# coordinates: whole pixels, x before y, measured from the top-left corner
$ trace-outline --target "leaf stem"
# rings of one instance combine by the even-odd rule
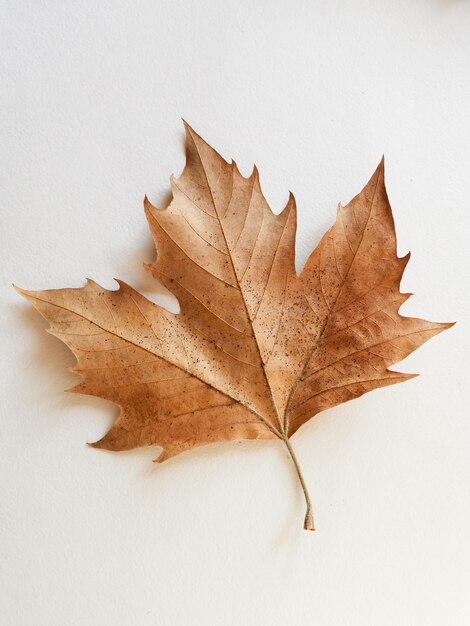
[[[304,525],[304,529],[314,531],[315,529],[310,496],[304,479],[302,474],[298,460],[289,440],[287,434],[283,439],[296,470],[304,495],[307,507],[305,516]]]

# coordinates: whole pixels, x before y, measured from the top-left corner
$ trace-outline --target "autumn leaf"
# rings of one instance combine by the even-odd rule
[[[449,325],[400,316],[399,309],[411,294],[400,294],[400,281],[410,255],[398,258],[392,213],[385,188],[383,160],[364,189],[346,206],[339,206],[336,223],[325,235],[299,275],[295,272],[296,205],[292,194],[280,215],[273,214],[262,193],[256,168],[248,179],[241,175],[235,163],[228,163],[186,124],[186,164],[180,179],[171,178],[173,200],[166,210],[158,210],[145,198],[145,211],[157,249],[157,261],[145,267],[179,299],[181,311],[176,315],[153,303],[120,280],[118,291],[109,291],[89,280],[84,288],[41,291],[20,291],[50,323],[50,332],[69,346],[77,358],[76,371],[83,381],[71,391],[102,397],[119,405],[122,411],[107,434],[92,446],[116,451],[151,445],[163,447],[158,463],[193,448],[215,442],[248,439],[281,439],[287,447],[297,470],[307,503],[305,529],[314,529],[310,498],[289,438],[308,420],[322,411],[372,390],[414,377],[388,369]]]

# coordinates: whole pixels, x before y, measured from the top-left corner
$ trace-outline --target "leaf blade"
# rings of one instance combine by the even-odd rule
[[[389,370],[388,366],[399,362],[433,336],[452,326],[452,324],[435,324],[421,319],[404,317],[398,311],[410,295],[400,293],[400,282],[410,255],[401,258],[397,256],[395,225],[384,182],[384,163],[383,158],[373,175],[362,191],[345,206],[339,206],[336,222],[323,238],[307,262],[301,276],[306,291],[314,297],[321,324],[305,363],[301,376],[292,390],[289,403],[289,436],[320,411],[325,410],[376,388],[404,381],[415,376]]]

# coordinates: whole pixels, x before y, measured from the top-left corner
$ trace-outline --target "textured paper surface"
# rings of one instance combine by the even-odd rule
[[[1,232],[2,359],[1,364],[1,615],[7,626],[249,625],[398,625],[468,624],[468,433],[469,257],[469,111],[470,5],[467,1],[363,2],[243,2],[2,3]],[[74,362],[69,350],[44,332],[46,324],[11,288],[12,281],[32,290],[82,285],[86,275],[112,290],[116,275],[156,300],[176,306],[168,293],[156,293],[140,262],[153,260],[153,247],[142,210],[143,192],[156,206],[166,203],[169,174],[181,172],[184,160],[180,115],[186,118],[217,147],[225,146],[246,176],[256,161],[269,204],[278,212],[293,190],[300,210],[296,268],[300,270],[311,247],[332,224],[337,201],[347,202],[362,186],[384,152],[388,189],[396,220],[400,256],[413,249],[402,289],[417,293],[404,307],[405,314],[459,322],[454,328],[429,342],[402,364],[402,371],[422,373],[418,379],[370,394],[319,416],[293,439],[315,500],[319,533],[292,532],[292,516],[302,517],[304,504],[293,472],[279,472],[279,463],[287,460],[276,442],[217,445],[193,453],[190,473],[183,455],[155,468],[152,450],[115,454],[91,450],[83,443],[103,436],[116,415],[105,401],[61,393],[80,381],[65,369]],[[269,526],[260,513],[271,511]]]

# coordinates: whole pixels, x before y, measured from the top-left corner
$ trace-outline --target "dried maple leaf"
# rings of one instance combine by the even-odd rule
[[[321,411],[381,387],[414,377],[387,369],[404,358],[425,341],[450,326],[401,316],[397,311],[410,294],[400,294],[399,284],[409,256],[398,258],[393,219],[384,184],[383,161],[361,193],[346,206],[339,206],[335,225],[327,232],[299,275],[295,271],[296,206],[292,194],[281,214],[273,214],[262,193],[256,168],[246,179],[186,124],[186,164],[180,179],[171,179],[173,199],[167,210],[158,210],[145,198],[146,214],[158,252],[157,260],[146,268],[178,298],[182,312],[176,315],[153,303],[120,280],[118,291],[107,291],[89,279],[85,288],[33,292],[20,290],[50,323],[50,332],[66,343],[78,359],[74,369],[84,381],[71,391],[103,397],[119,405],[122,411],[107,434],[92,446],[118,451],[151,444],[163,447],[158,463],[189,449],[215,442],[245,439],[280,439],[285,443],[295,465],[307,502],[305,529],[314,529],[309,495],[289,439],[301,425]]]

